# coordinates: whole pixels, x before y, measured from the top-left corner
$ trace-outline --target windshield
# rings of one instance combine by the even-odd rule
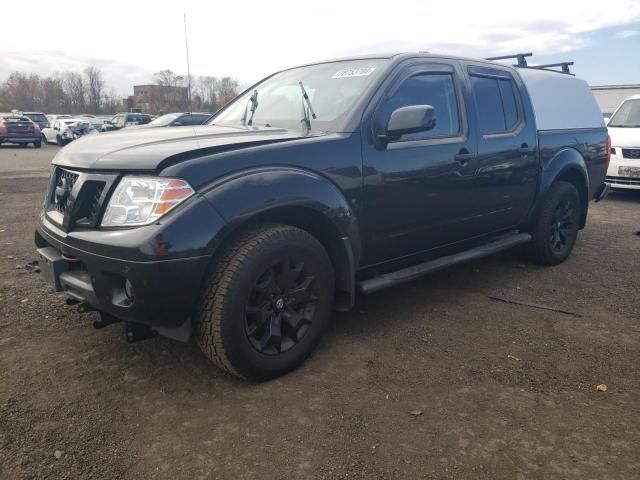
[[[608,124],[609,127],[640,127],[640,99],[634,99],[625,101],[610,120]]]
[[[44,114],[25,114],[26,116],[30,118],[34,121],[41,122],[47,122],[47,120]]]
[[[303,128],[305,116],[303,108],[307,109],[309,101],[315,114],[310,120],[311,131],[336,131],[347,116],[351,108],[371,83],[381,72],[387,61],[382,59],[371,59],[320,64],[297,68],[281,72],[260,83],[235,100],[232,104],[211,120],[208,124],[242,126],[247,126],[250,117],[252,127],[267,126],[280,127],[294,129]],[[308,96],[308,102],[304,100],[301,81]]]
[[[176,113],[172,114],[166,114],[157,118],[149,123],[149,125],[156,126],[164,126],[168,125],[182,115],[183,114]]]

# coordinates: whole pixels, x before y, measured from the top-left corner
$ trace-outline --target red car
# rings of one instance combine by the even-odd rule
[[[17,114],[0,114],[0,146],[4,143],[9,143],[22,145],[26,145],[30,143],[36,148],[41,148],[41,132],[39,127],[29,118],[23,115]]]

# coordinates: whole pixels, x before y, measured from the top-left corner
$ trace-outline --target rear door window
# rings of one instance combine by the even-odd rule
[[[502,78],[487,76],[471,75],[472,88],[475,102],[478,113],[480,130],[482,134],[496,134],[510,132],[516,127],[520,119],[517,96],[513,80],[506,78]]]

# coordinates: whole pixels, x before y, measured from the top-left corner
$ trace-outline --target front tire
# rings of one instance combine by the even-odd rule
[[[565,261],[572,252],[577,238],[581,208],[580,198],[577,189],[573,184],[561,180],[552,186],[547,194],[536,222],[531,232],[532,240],[527,246],[529,256],[535,262],[544,265],[556,265]]]
[[[325,250],[315,237],[298,228],[284,225],[266,225],[252,228],[236,238],[216,258],[206,286],[201,296],[196,314],[196,336],[200,348],[213,363],[230,373],[245,379],[263,380],[280,376],[301,364],[314,349],[327,325],[332,311],[334,292],[333,268]]]
[[[41,148],[41,141],[37,141],[33,143],[34,148]]]

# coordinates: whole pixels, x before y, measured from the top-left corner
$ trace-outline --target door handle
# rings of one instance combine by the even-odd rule
[[[474,157],[474,154],[470,153],[466,148],[462,148],[454,157],[454,159],[464,165],[471,159]]]
[[[524,143],[518,148],[518,152],[524,155],[531,153],[535,151],[535,147],[530,147],[525,143]]]

